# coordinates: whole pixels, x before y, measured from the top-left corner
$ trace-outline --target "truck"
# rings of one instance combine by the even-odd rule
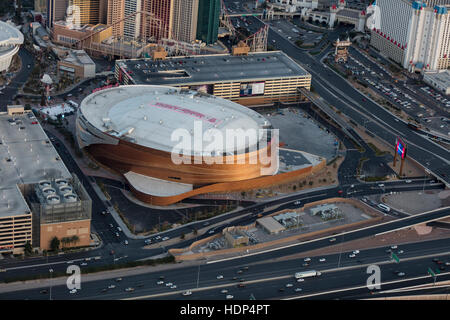
[[[409,128],[414,129],[412,130],[417,130],[421,129],[421,126],[419,125],[413,124],[415,123],[408,122],[408,124],[407,124]]]
[[[299,272],[295,273],[295,278],[297,279],[311,277],[320,276],[321,274],[320,272],[313,270],[309,270],[311,271],[307,271]]]

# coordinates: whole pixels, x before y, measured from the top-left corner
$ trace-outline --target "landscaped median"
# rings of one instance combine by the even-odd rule
[[[105,265],[92,267],[82,268],[82,274],[96,273],[106,271],[137,267],[140,266],[154,266],[162,264],[174,263],[175,261],[174,256],[168,256],[163,258],[139,261],[132,261],[113,264],[109,265]],[[22,281],[44,279],[51,278],[63,277],[67,277],[67,273],[65,272],[53,272],[52,274],[48,273],[35,275],[27,275],[4,279],[2,283],[8,283]]]
[[[222,237],[222,234],[217,234],[207,238],[202,239],[193,243],[188,247],[180,249],[169,249],[168,252],[174,257],[177,262],[201,259],[206,258],[211,258],[215,256],[231,256],[249,251],[255,252],[256,251],[274,248],[291,243],[307,241],[321,237],[352,230],[375,224],[386,219],[375,210],[361,202],[356,200],[343,198],[331,198],[306,204],[302,209],[303,210],[312,208],[322,204],[337,203],[345,203],[353,205],[367,215],[372,219],[365,220],[306,233],[290,236],[272,241],[233,248],[204,252],[193,253],[193,249],[195,248]],[[286,211],[294,211],[293,210],[284,210],[271,215],[277,215]],[[246,228],[255,227],[255,222]]]

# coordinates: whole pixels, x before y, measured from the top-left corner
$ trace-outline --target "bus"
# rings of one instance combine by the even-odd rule
[[[321,274],[320,272],[313,270],[309,270],[311,271],[307,271],[299,272],[295,273],[295,278],[298,279],[302,278],[311,277],[320,276]]]
[[[389,206],[382,204],[378,204],[378,208],[379,208],[386,212],[390,212],[391,208]]]

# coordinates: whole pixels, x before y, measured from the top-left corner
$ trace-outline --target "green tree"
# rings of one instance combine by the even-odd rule
[[[59,249],[60,245],[60,241],[56,236],[52,238],[50,243],[50,247],[52,251],[56,251],[56,253]]]
[[[32,254],[32,246],[30,242],[31,241],[27,241],[25,244],[24,251],[25,251],[25,255],[28,256]]]

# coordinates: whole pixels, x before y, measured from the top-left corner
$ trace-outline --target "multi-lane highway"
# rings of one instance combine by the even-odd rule
[[[418,277],[423,277],[423,283],[429,283],[434,280],[427,275],[428,268],[439,269],[438,280],[449,279],[448,267],[444,264],[450,260],[450,239],[445,239],[400,245],[394,250],[400,259],[399,263],[393,262],[386,250],[390,246],[361,250],[354,259],[349,257],[352,251],[343,251],[333,254],[311,257],[308,266],[303,266],[305,257],[292,257],[281,260],[271,259],[263,259],[253,256],[250,260],[244,261],[228,260],[212,264],[192,265],[186,266],[182,264],[168,270],[150,269],[146,272],[135,275],[106,275],[100,279],[83,281],[81,289],[77,293],[71,294],[64,283],[55,279],[46,281],[31,289],[0,293],[0,299],[21,299],[25,297],[32,299],[49,299],[49,286],[52,285],[52,299],[181,299],[194,300],[225,299],[224,289],[236,299],[248,300],[251,294],[257,299],[290,298],[317,298],[324,296],[356,298],[360,295],[368,294],[369,290],[365,287],[368,276],[367,267],[376,263],[381,269],[381,290],[385,289],[384,284],[391,281],[405,281],[385,288],[397,288]],[[307,270],[316,270],[322,272],[322,276],[315,278],[307,278],[299,283],[294,278],[294,273]],[[181,294],[188,289],[194,293],[188,297]],[[333,291],[346,289],[341,296]],[[437,257],[443,264],[432,262]],[[126,292],[125,288],[133,288],[134,292]],[[403,272],[404,276],[399,276],[398,272]],[[295,292],[296,287],[303,290]],[[116,281],[119,276],[122,281]],[[326,259],[322,263],[319,259]]]

